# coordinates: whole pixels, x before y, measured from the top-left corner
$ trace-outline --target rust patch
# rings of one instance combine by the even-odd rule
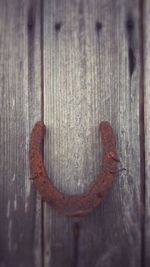
[[[41,146],[45,131],[46,127],[42,121],[38,121],[35,125],[32,131],[30,139],[29,150],[29,157],[30,169],[32,177],[37,177],[33,181],[42,198],[52,207],[56,209],[60,212],[68,216],[77,217],[84,216],[91,212],[94,208],[98,206],[107,193],[112,184],[115,175],[117,171],[117,165],[119,160],[117,156],[115,137],[111,126],[108,122],[104,121],[100,124],[100,129],[102,141],[103,150],[102,157],[102,166],[96,179],[94,183],[91,184],[89,190],[84,193],[80,195],[65,195],[54,186],[52,182],[48,177],[44,165],[42,158]]]

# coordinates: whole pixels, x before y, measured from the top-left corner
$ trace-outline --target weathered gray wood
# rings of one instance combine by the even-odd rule
[[[40,40],[41,36],[40,5],[40,1],[8,0],[0,0],[0,90],[1,94],[0,103],[0,148],[1,152],[0,157],[0,267],[14,267],[41,266],[41,199],[36,197],[36,193],[31,184],[28,162],[28,151],[29,135],[35,121],[41,118],[41,61]]]
[[[145,265],[146,267],[150,266],[150,137],[149,139],[150,133],[150,118],[149,120],[150,114],[150,63],[149,59],[150,55],[150,42],[149,29],[149,25],[148,21],[150,20],[150,1],[146,0],[144,5],[143,16],[143,23],[144,37],[143,41],[144,57],[144,74],[143,72],[144,78],[144,103],[145,105],[144,112],[145,118],[144,116],[145,136],[145,205],[145,234],[144,232],[145,240],[145,248],[144,246],[145,252]]]
[[[47,127],[45,142],[45,163],[49,176],[57,187],[66,193],[72,194],[84,192],[97,173],[101,164],[98,131],[99,122],[103,120],[110,121],[116,134],[118,151],[121,162],[120,167],[127,170],[118,173],[112,189],[108,196],[98,209],[90,215],[74,225],[74,220],[63,217],[45,205],[44,218],[44,250],[45,267],[51,266],[106,267],[121,266],[126,267],[141,266],[141,208],[140,199],[141,193],[140,170],[139,92],[140,76],[139,4],[137,0],[129,1],[122,0],[112,1],[108,0],[102,1],[98,0],[78,1],[65,0],[61,1],[44,0],[44,120]]]

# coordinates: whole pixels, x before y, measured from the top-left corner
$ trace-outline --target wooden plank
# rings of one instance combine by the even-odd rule
[[[44,4],[44,79],[45,82],[44,87],[44,120],[47,127],[47,131],[45,139],[45,164],[49,175],[57,186],[67,192],[72,192],[76,188],[72,184],[73,178],[71,169],[74,165],[73,161],[74,157],[71,156],[71,151],[74,147],[72,142],[72,149],[70,145],[73,140],[74,128],[74,121],[72,124],[72,133],[69,135],[68,128],[68,121],[67,117],[71,118],[69,114],[72,110],[72,106],[71,101],[73,101],[74,96],[71,92],[73,87],[70,69],[71,65],[71,56],[74,52],[74,46],[71,53],[71,42],[67,39],[70,37],[67,33],[69,26],[66,30],[65,11],[64,1],[45,1]],[[52,266],[73,266],[73,246],[72,223],[69,219],[58,214],[45,205],[44,218],[44,253],[45,267]],[[77,181],[73,181],[75,186]],[[68,44],[65,49],[66,41]],[[76,74],[72,71],[72,75]],[[70,104],[69,104],[68,100],[70,100]],[[69,108],[70,105],[71,110]]]
[[[68,194],[81,193],[87,188],[96,175],[100,166],[100,143],[98,135],[99,122],[103,120],[110,121],[114,129],[117,140],[117,146],[121,162],[120,167],[127,170],[118,173],[112,189],[105,201],[90,215],[78,222],[58,214],[45,205],[44,218],[44,226],[45,266],[72,266],[85,267],[92,266],[96,267],[121,266],[126,267],[141,266],[141,208],[140,199],[141,195],[140,158],[140,151],[139,100],[140,72],[139,9],[138,1],[113,0],[77,1],[65,0],[59,1],[45,0],[44,6],[44,120],[47,127],[45,142],[45,162],[48,174],[58,188]]]
[[[144,55],[143,53],[144,59],[144,63],[143,67],[144,73],[144,103],[144,116],[145,144],[145,227],[144,232],[145,242],[144,246],[145,250],[145,266],[148,267],[150,264],[150,248],[149,250],[150,244],[150,179],[149,175],[150,171],[150,143],[149,139],[150,127],[149,115],[150,109],[150,76],[149,78],[150,71],[149,58],[150,54],[149,49],[150,51],[150,43],[149,28],[149,24],[148,22],[150,18],[150,2],[146,0],[145,2],[144,0],[143,17],[143,31],[144,29],[143,38],[143,43]]]
[[[95,56],[95,61],[93,65],[97,66],[100,75],[98,80],[100,85],[101,99],[97,100],[99,104],[99,108],[95,110],[95,114],[100,114],[99,119],[105,119],[111,121],[116,134],[119,155],[121,160],[120,168],[126,168],[126,172],[120,172],[117,176],[111,193],[98,210],[92,215],[81,223],[81,236],[79,240],[78,267],[85,266],[101,266],[105,267],[112,266],[141,266],[141,206],[140,171],[139,116],[140,56],[139,23],[138,25],[139,15],[139,10],[138,1],[105,1],[105,5],[100,1],[92,4],[89,0],[89,5],[85,14],[85,22],[90,20],[89,14],[92,7],[95,11],[91,18],[89,24],[94,24],[95,20],[100,21],[103,26],[99,36],[99,44],[96,44],[97,41],[92,30],[86,36],[89,42],[95,38],[95,42],[91,43],[90,48],[94,46],[99,58]],[[87,49],[87,53],[86,57],[90,59],[90,49]],[[96,160],[98,167],[100,162]],[[93,84],[92,88],[96,87]]]
[[[40,40],[41,36],[40,5],[40,1],[18,0],[11,1],[5,0],[0,0],[0,89],[1,93],[0,104],[0,145],[1,149],[0,162],[0,242],[0,267],[10,267],[41,266],[41,199],[37,197],[34,189],[31,184],[28,162],[28,151],[29,135],[35,121],[41,118],[41,80],[40,76],[41,70],[41,59]]]

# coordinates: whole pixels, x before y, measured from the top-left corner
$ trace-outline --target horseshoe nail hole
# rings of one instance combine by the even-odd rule
[[[55,22],[55,29],[58,33],[60,31],[61,27],[61,22],[57,22],[56,24]]]
[[[103,198],[102,197],[101,193],[97,193],[97,197],[99,198]]]
[[[112,158],[116,155],[113,154],[115,153],[111,151],[111,152],[108,153],[108,158]]]
[[[117,172],[115,171],[110,170],[110,172],[109,170],[110,174],[115,174]]]

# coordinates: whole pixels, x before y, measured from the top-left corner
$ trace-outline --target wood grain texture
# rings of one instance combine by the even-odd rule
[[[48,129],[45,138],[45,165],[49,176],[57,187],[65,193],[81,193],[86,190],[95,177],[100,167],[101,160],[100,155],[101,150],[98,132],[99,121],[109,120],[116,134],[118,150],[121,162],[120,167],[127,170],[118,173],[113,187],[109,195],[102,204],[90,215],[79,222],[63,217],[45,205],[44,210],[44,251],[45,267],[51,266],[98,267],[120,266],[127,267],[141,266],[141,206],[140,147],[139,108],[140,64],[139,4],[137,0],[129,1],[122,0],[114,1],[107,0],[103,1],[97,0],[92,1],[66,0],[59,1],[45,0],[43,10],[44,25],[43,32],[44,72],[44,121]]]
[[[150,263],[149,249],[150,239],[150,217],[149,160],[150,148],[148,135],[149,128],[149,32],[150,2],[145,0],[142,17],[138,0],[60,0],[20,0],[0,0],[0,146],[1,150],[0,161],[0,267],[57,267],[61,266],[76,267],[136,267],[148,267]],[[88,216],[80,220],[64,217],[46,205],[41,205],[41,199],[33,187],[29,178],[28,153],[29,135],[35,122],[43,118],[47,128],[44,146],[44,155],[45,165],[49,176],[57,187],[65,193],[75,194],[84,192],[95,178],[101,165],[101,143],[98,133],[99,122],[106,119],[111,123],[116,135],[118,152],[121,161],[120,166],[123,171],[118,172],[113,187],[108,196],[98,208]],[[144,196],[141,190],[145,183],[145,194],[146,214],[143,213]],[[146,169],[143,168],[144,160],[144,140],[145,142],[145,161]],[[144,41],[141,33],[144,28]],[[142,97],[145,84],[144,99]],[[141,136],[145,129],[145,137]],[[144,181],[144,172],[147,181]],[[144,118],[145,122],[140,120]]]
[[[147,23],[150,19],[150,2],[147,0],[143,2],[145,2],[143,13],[143,18],[144,18],[143,22],[144,36],[143,42],[144,56],[144,90],[144,115],[145,144],[145,205],[146,203],[145,210],[145,242],[144,246],[145,258],[145,266],[148,267],[150,264],[150,141],[149,137],[150,133],[150,63],[149,59],[150,55],[150,43],[149,28],[149,24]]]
[[[41,119],[41,65],[40,36],[41,31],[40,12],[40,1],[18,0],[10,1],[0,0],[0,92],[1,96],[0,101],[0,146],[1,150],[0,161],[0,267],[18,267],[41,266],[41,199],[36,196],[36,191],[32,188],[28,164],[28,154],[29,134],[36,120]]]

